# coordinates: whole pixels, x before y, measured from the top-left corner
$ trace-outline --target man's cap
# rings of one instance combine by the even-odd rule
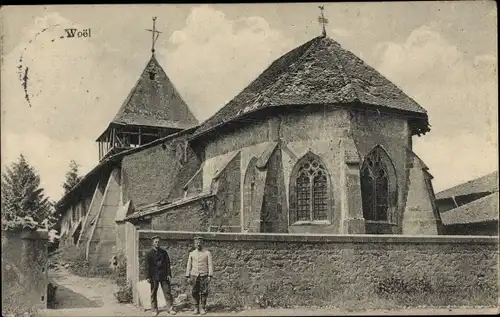
[[[160,239],[162,238],[158,235],[156,235],[152,237],[151,240]]]
[[[202,236],[196,236],[195,235],[194,240],[204,240]]]

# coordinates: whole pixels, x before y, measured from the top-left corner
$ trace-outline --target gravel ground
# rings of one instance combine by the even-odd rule
[[[118,304],[113,295],[115,287],[112,280],[97,278],[85,278],[72,275],[65,268],[50,271],[50,279],[59,286],[56,293],[57,303],[55,309],[47,309],[39,311],[39,315],[48,317],[63,316],[75,317],[80,316],[154,316],[153,312],[143,310],[131,304]],[[427,308],[392,310],[365,311],[351,312],[333,309],[305,308],[283,309],[259,309],[236,312],[208,312],[206,316],[314,316],[353,315],[462,315],[499,314],[499,308],[472,308],[463,307],[459,308]],[[190,316],[190,312],[179,312],[176,316]],[[169,316],[168,312],[160,312],[160,316]]]

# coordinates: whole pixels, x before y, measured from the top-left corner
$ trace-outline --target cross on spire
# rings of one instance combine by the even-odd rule
[[[157,18],[158,17],[154,17],[152,18],[153,22],[153,28],[151,29],[145,29],[148,31],[152,32],[152,46],[151,51],[154,56],[155,50],[155,45],[156,41],[158,38],[160,33],[163,33],[158,31],[157,31],[155,27],[155,22]]]
[[[325,38],[326,36],[326,23],[327,25],[329,21],[324,16],[324,6],[318,6],[318,7],[321,11],[321,15],[322,16],[318,17],[318,21],[321,25],[322,23],[322,34]]]

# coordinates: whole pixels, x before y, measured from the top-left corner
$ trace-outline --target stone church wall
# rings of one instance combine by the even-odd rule
[[[238,154],[229,162],[217,177],[217,190],[215,204],[215,213],[211,226],[231,226],[236,227],[241,225],[241,215],[240,217],[241,201],[240,155]]]
[[[208,231],[207,222],[207,215],[204,211],[200,200],[195,200],[169,210],[160,214],[153,215],[151,222],[153,230],[186,231]]]
[[[349,130],[349,120],[347,111],[324,107],[319,111],[308,111],[282,117],[280,128],[280,137],[282,141],[282,151],[283,171],[287,203],[290,207],[290,183],[293,177],[292,172],[297,162],[309,152],[319,156],[328,172],[330,184],[328,193],[333,202],[330,211],[330,225],[323,224],[299,225],[289,224],[290,233],[341,233],[341,227],[342,190],[341,173],[342,164],[340,160],[341,152],[340,142],[346,135]]]
[[[89,210],[92,199],[92,192],[87,197],[82,198],[68,207],[63,213],[63,216],[61,220],[61,229],[65,228],[64,229],[65,234],[61,238],[60,245],[74,245],[76,240],[78,240],[80,231],[74,230],[77,223],[81,220],[81,225],[83,229],[85,218]]]
[[[221,133],[209,143],[204,148],[206,160],[222,155],[226,153],[261,143],[269,141],[270,137],[269,135],[270,127],[270,123],[268,119],[263,119],[262,121],[249,124],[250,123],[242,123],[241,128],[231,133]]]
[[[259,301],[266,305],[330,306],[334,304],[340,308],[352,308],[361,305],[368,309],[414,307],[419,305],[436,306],[460,306],[473,305],[496,306],[498,299],[498,240],[493,237],[452,237],[448,236],[422,237],[391,235],[368,236],[364,235],[294,235],[160,232],[156,231],[139,231],[139,243],[138,250],[140,279],[144,278],[144,255],[151,246],[151,236],[158,235],[162,236],[161,245],[168,250],[172,263],[174,283],[182,283],[188,253],[195,235],[204,236],[206,248],[211,251],[214,265],[214,277],[208,304],[233,306],[240,304],[254,306]]]
[[[241,165],[239,181],[242,203],[240,210],[243,229],[255,232],[258,226],[249,226],[248,221],[254,222],[260,218],[255,215],[248,217],[248,203],[250,186],[245,179],[250,160],[254,158],[260,159],[270,147],[279,146],[281,164],[275,166],[281,170],[276,174],[268,177],[280,177],[275,181],[282,184],[280,194],[272,194],[277,188],[267,183],[269,190],[264,200],[267,209],[262,209],[262,201],[254,197],[251,212],[266,212],[271,209],[287,212],[288,233],[328,233],[332,234],[365,232],[365,225],[362,221],[362,207],[350,203],[355,199],[359,200],[360,188],[359,176],[355,177],[358,160],[360,165],[368,153],[377,146],[382,147],[388,154],[394,165],[397,183],[397,209],[395,213],[395,224],[366,223],[366,226],[384,226],[379,228],[368,228],[370,232],[401,234],[403,214],[410,184],[409,169],[413,159],[411,150],[412,144],[411,135],[406,118],[370,111],[359,111],[330,107],[304,107],[304,111],[284,113],[249,124],[245,123],[235,132],[217,136],[204,148],[206,160],[203,167],[203,188],[208,189],[216,172],[228,158],[239,152]],[[294,211],[290,205],[290,185],[296,175],[292,175],[297,164],[308,153],[318,156],[328,173],[329,179],[328,195],[329,199],[329,210],[328,221],[316,221],[295,223],[291,216]],[[254,194],[260,190],[257,177],[254,182]],[[352,155],[359,156],[354,163]],[[278,203],[278,195],[283,201]],[[280,230],[273,232],[284,232]]]
[[[96,216],[96,220],[90,229],[90,235],[88,245],[88,257],[92,263],[108,264],[112,256],[113,247],[117,248],[117,243],[116,239],[117,235],[117,225],[115,221],[117,211],[120,205],[120,182],[121,184],[119,168],[115,168],[112,172],[108,180],[104,194],[100,205],[100,209]]]
[[[122,161],[123,197],[123,201],[132,200],[135,207],[145,204],[151,203],[174,196],[181,196],[182,187],[186,184],[177,184],[183,182],[179,178],[186,168],[192,169],[191,165],[195,165],[195,169],[199,168],[198,158],[194,154],[189,147],[185,150],[185,142],[187,138],[187,134],[178,136],[174,138],[166,140],[162,143],[124,157]],[[186,176],[185,183],[189,180]],[[174,191],[178,191],[172,194],[170,194]]]
[[[408,190],[408,177],[409,175],[408,166],[412,159],[408,156],[412,148],[412,142],[410,132],[407,121],[403,118],[381,114],[374,112],[354,112],[351,118],[351,129],[354,141],[360,155],[362,163],[366,156],[376,145],[380,145],[389,155],[395,167],[397,177],[398,193],[398,204],[399,226],[392,227],[388,230],[394,234],[402,232],[402,217],[405,207],[406,197]]]

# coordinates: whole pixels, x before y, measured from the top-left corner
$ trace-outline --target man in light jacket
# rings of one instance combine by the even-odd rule
[[[195,249],[189,253],[186,271],[186,277],[192,286],[192,295],[196,303],[194,314],[206,314],[206,306],[209,284],[213,275],[212,257],[210,251],[203,249],[202,244],[202,237],[195,237],[194,244]],[[200,306],[200,300],[201,302],[201,309]]]

